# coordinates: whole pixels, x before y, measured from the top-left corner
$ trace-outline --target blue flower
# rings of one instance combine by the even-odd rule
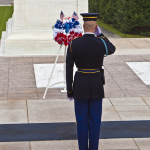
[[[59,25],[59,29],[62,29],[62,25]]]
[[[53,25],[56,27],[54,28],[59,28],[58,24]]]
[[[62,24],[62,28],[65,29],[66,29],[66,24]]]
[[[79,25],[79,21],[75,21],[75,25]]]
[[[72,18],[72,22],[75,22],[75,20],[76,19]]]
[[[63,23],[59,20],[55,23],[60,24],[61,24]]]
[[[68,24],[70,25],[70,29],[74,28],[73,27],[73,23]]]

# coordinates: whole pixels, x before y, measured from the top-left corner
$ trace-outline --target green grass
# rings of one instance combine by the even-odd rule
[[[0,39],[1,37],[2,31],[6,31],[6,23],[8,20],[8,19],[12,17],[13,11],[13,6],[0,6]]]
[[[126,34],[126,37],[125,37],[125,33],[120,32],[119,30],[113,27],[112,26],[112,25],[104,23],[105,22],[101,19],[98,19],[97,22],[98,25],[116,34],[124,38],[145,38],[147,37],[139,35]]]

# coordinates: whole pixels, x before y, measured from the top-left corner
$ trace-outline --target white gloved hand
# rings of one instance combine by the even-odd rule
[[[71,101],[75,100],[73,98],[73,97],[67,98]]]
[[[99,26],[97,26],[97,28],[95,30],[95,35],[98,36],[101,34],[101,30]]]

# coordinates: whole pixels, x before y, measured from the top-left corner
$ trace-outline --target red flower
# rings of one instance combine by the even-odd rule
[[[62,33],[58,33],[56,37],[55,36],[55,41],[59,43],[57,44],[64,44],[65,46],[69,45],[70,41],[74,39],[74,38],[81,37],[82,36],[81,32],[80,34],[76,33],[73,31],[72,32],[71,30],[70,35],[68,35],[68,36]]]

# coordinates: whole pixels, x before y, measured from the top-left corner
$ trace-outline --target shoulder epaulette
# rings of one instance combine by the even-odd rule
[[[77,39],[81,37],[78,37],[76,38],[72,40],[71,39],[70,48],[71,53],[72,51],[72,46],[71,48],[72,44],[72,41]]]
[[[102,37],[98,37],[96,38],[101,38],[105,40],[106,42],[106,37],[104,36],[100,36]]]

